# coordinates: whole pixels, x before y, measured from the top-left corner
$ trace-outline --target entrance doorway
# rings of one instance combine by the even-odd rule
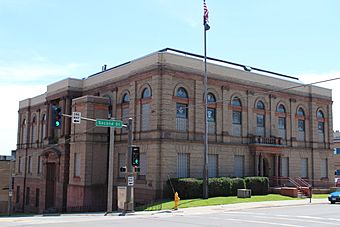
[[[55,204],[55,191],[56,185],[56,164],[54,163],[47,163],[46,182],[46,192],[45,205],[45,209],[54,208]]]

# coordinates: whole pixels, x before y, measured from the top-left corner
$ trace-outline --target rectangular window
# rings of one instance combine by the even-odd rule
[[[176,118],[183,118],[187,119],[188,117],[188,105],[180,103],[176,103]]]
[[[244,155],[235,155],[234,158],[234,176],[237,177],[243,177],[244,175]]]
[[[218,155],[216,154],[209,154],[208,157],[208,177],[210,178],[217,177],[218,175]]]
[[[20,186],[17,186],[16,193],[16,203],[19,203],[20,199]]]
[[[281,160],[281,176],[284,177],[289,177],[289,161],[288,157],[282,157]]]
[[[38,187],[36,190],[36,194],[35,199],[36,197],[35,206],[35,207],[39,207],[40,195],[40,190]]]
[[[40,174],[42,173],[42,163],[43,165],[42,161],[42,157],[40,156],[38,156],[38,164],[37,173]]]
[[[286,118],[282,117],[279,117],[278,120],[278,128],[281,129],[286,129]]]
[[[176,103],[176,129],[179,131],[187,131],[187,130],[188,106],[186,104]]]
[[[321,160],[320,165],[320,178],[328,178],[328,166],[327,159],[321,159],[320,162]]]
[[[300,161],[300,176],[303,178],[308,178],[308,158],[302,158]]]
[[[185,178],[189,177],[189,154],[187,153],[178,153],[177,160],[177,178]]]
[[[305,121],[303,120],[298,120],[298,131],[303,132],[305,132]]]
[[[80,163],[81,165],[80,160],[81,162],[80,158],[80,154],[78,153],[74,153],[74,177],[80,177]]]
[[[28,173],[32,173],[32,156],[28,156],[28,171],[27,169]]]
[[[123,178],[125,177],[125,173],[120,171],[121,166],[122,167],[126,167],[126,158],[125,154],[121,153],[119,153],[118,156],[118,165],[119,163],[118,167],[119,169],[118,173],[119,172],[118,176],[119,178]]]
[[[239,111],[233,111],[232,116],[232,120],[233,124],[241,124],[241,112]]]
[[[323,135],[324,131],[324,122],[318,122],[318,129],[319,133],[322,133]]]
[[[265,116],[263,115],[257,115],[257,127],[264,127],[265,123]]]
[[[26,196],[25,201],[25,205],[29,205],[30,201],[30,189],[28,186],[26,189]]]
[[[142,107],[142,113],[141,113],[142,115],[141,122],[142,120],[141,125],[141,131],[145,131],[149,130],[149,126],[150,124],[149,120],[150,116],[150,104],[143,104]]]
[[[129,113],[129,107],[126,107],[122,109],[122,120],[124,123],[128,123]],[[128,132],[127,127],[123,127],[122,129],[122,133],[126,133]]]
[[[335,148],[335,154],[340,154],[340,148]]]
[[[214,134],[216,131],[216,109],[210,108],[207,109],[207,113],[208,129],[208,133],[210,133]]]

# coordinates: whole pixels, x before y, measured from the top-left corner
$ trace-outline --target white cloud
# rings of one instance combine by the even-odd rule
[[[315,84],[317,86],[332,89],[333,111],[333,130],[339,130],[340,128],[340,92],[336,91],[340,88],[340,79],[338,79],[328,82],[327,82]],[[320,81],[322,81],[335,78],[340,78],[340,72],[337,72],[333,71],[335,72],[321,73],[301,73],[299,76],[300,80],[304,82],[305,83],[312,83]]]

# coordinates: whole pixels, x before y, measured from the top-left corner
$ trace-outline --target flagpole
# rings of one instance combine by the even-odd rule
[[[208,199],[208,130],[207,107],[208,103],[207,96],[207,66],[206,45],[206,33],[207,29],[209,26],[207,23],[207,18],[205,12],[204,13],[203,19],[204,23],[204,107],[205,105],[204,112],[204,156],[203,177],[203,199]],[[206,10],[205,0],[204,1],[204,5],[205,9],[203,10]]]

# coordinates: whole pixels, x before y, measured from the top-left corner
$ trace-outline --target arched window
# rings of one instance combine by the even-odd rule
[[[324,142],[325,137],[324,136],[325,127],[324,123],[325,123],[324,113],[320,110],[318,110],[317,113],[318,128],[319,140],[320,142]]]
[[[263,102],[262,101],[258,101],[256,104],[257,113],[256,116],[256,135],[261,136],[265,136],[265,106]]]
[[[277,108],[277,112],[279,113],[278,122],[278,133],[280,138],[286,139],[286,110],[283,104],[279,104]]]
[[[186,90],[182,87],[178,88],[178,89],[176,93],[176,96],[179,97],[184,98],[188,98],[188,94]]]
[[[141,99],[141,119],[140,117],[141,123],[141,131],[146,131],[150,129],[150,112],[151,104],[150,106],[151,99],[148,99],[151,97],[151,93],[149,88],[144,88],[142,92]]]
[[[263,102],[262,101],[258,101],[256,105],[256,108],[262,110],[266,109],[265,108],[265,106]]]
[[[207,111],[208,131],[210,133],[215,133],[216,131],[216,99],[213,93],[209,92],[207,95],[207,100],[208,104]]]
[[[22,120],[21,129],[21,144],[25,144],[27,141],[27,124],[26,119],[24,119]]]
[[[122,98],[121,113],[121,117],[122,121],[126,124],[128,123],[129,113],[129,104],[130,100],[129,95],[128,93],[125,93]],[[122,133],[127,133],[127,128],[125,127],[122,128]]]
[[[304,110],[300,107],[297,112],[298,122],[298,137],[297,139],[301,141],[304,141],[305,139],[305,114]]]
[[[281,113],[285,113],[286,112],[285,108],[283,104],[280,104],[277,108],[277,112]]]
[[[123,95],[122,102],[123,103],[129,103],[130,99],[129,101],[129,97],[128,93],[126,93]]]
[[[46,120],[46,114],[43,114],[41,120],[41,135],[40,133],[41,137],[40,140],[43,141],[46,137],[47,136],[46,133],[46,125],[47,127]]]
[[[232,123],[233,127],[232,131],[234,136],[240,136],[242,135],[241,128],[242,130],[241,124],[242,126],[242,107],[240,99],[238,97],[234,97],[231,102],[232,110]]]
[[[151,93],[149,89],[147,88],[145,88],[142,93],[142,99],[146,98],[151,97]]]
[[[37,124],[36,126],[37,123],[35,115],[32,120],[31,129],[31,141],[32,145],[34,143],[36,143],[36,139],[37,137],[36,138],[37,134],[36,136],[37,132],[36,133]]]
[[[188,94],[186,90],[182,87],[179,87],[176,92],[176,97],[181,98],[177,100],[176,107],[176,129],[179,131],[187,131],[188,127],[187,125],[188,123]]]

